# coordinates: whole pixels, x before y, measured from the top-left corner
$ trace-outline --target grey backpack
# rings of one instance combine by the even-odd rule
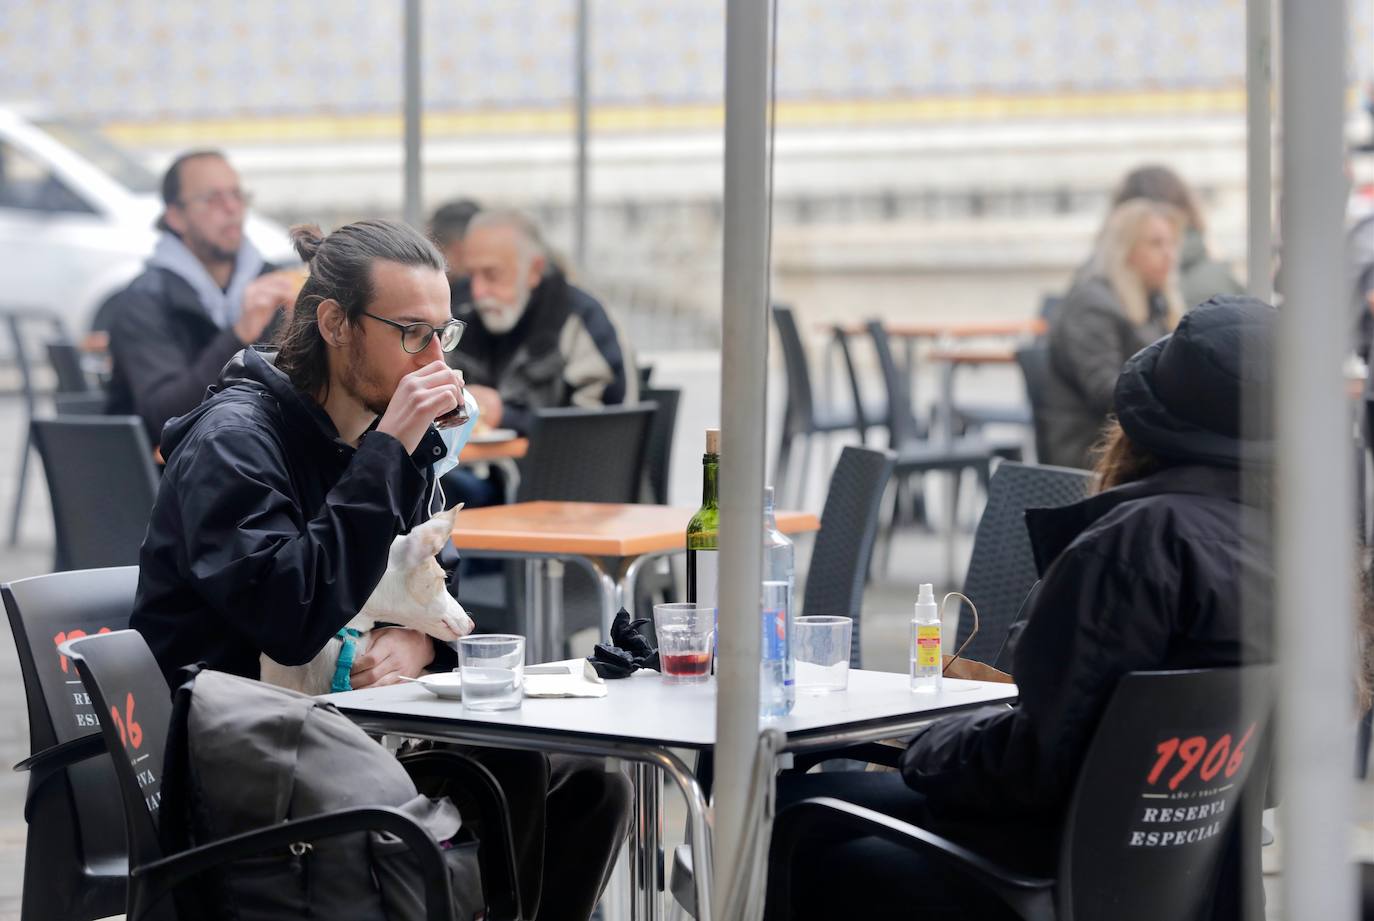
[[[164,769],[159,829],[165,853],[174,853],[224,837],[294,819],[360,806],[392,806],[410,815],[439,843],[450,873],[455,903],[453,917],[462,921],[481,917],[484,910],[475,835],[465,828],[456,806],[448,798],[434,800],[422,795],[397,759],[328,703],[256,681],[203,669],[176,689]],[[425,914],[421,872],[408,847],[392,835],[375,831],[344,834],[230,864],[198,885],[180,887],[177,907],[180,918],[249,921],[301,917],[327,918],[331,921],[423,921]]]

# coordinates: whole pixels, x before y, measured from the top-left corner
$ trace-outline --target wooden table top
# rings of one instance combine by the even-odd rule
[[[958,364],[1014,364],[1016,360],[1014,349],[1006,348],[982,348],[980,349],[933,349],[925,356],[928,361]]]
[[[1025,319],[994,321],[974,321],[954,323],[940,322],[884,322],[883,327],[889,336],[899,338],[927,338],[931,339],[952,338],[1039,336],[1048,329],[1045,320],[1039,316]],[[819,324],[825,331],[842,330],[849,335],[863,335],[867,333],[866,323],[840,324]]]
[[[685,529],[696,509],[644,504],[614,504],[541,501],[519,503],[459,511],[452,537],[458,550],[483,550],[629,558],[651,553],[685,549]],[[776,516],[779,530],[791,534],[818,530],[820,520],[812,513],[779,511]]]
[[[508,459],[518,460],[524,457],[528,450],[528,439],[523,437],[494,442],[470,443],[464,446],[459,456],[462,463],[474,463]]]

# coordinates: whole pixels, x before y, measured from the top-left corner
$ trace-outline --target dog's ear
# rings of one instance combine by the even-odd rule
[[[426,558],[432,558],[438,554],[450,539],[457,511],[462,507],[461,503],[453,508],[437,513],[426,522],[415,527],[405,538],[405,550],[403,564],[408,567],[413,567],[421,563]]]

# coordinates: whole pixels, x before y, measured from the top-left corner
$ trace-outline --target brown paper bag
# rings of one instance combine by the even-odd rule
[[[1014,683],[1012,676],[991,666],[971,660],[945,655],[943,659],[943,676],[950,678],[983,681],[997,683]]]

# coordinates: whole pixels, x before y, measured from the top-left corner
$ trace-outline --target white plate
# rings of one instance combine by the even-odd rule
[[[447,699],[461,699],[462,693],[460,672],[447,672],[424,675],[414,681],[436,696]]]
[[[518,433],[514,429],[504,428],[497,428],[474,434],[469,438],[469,443],[474,444],[500,443],[512,440],[518,437]]]

